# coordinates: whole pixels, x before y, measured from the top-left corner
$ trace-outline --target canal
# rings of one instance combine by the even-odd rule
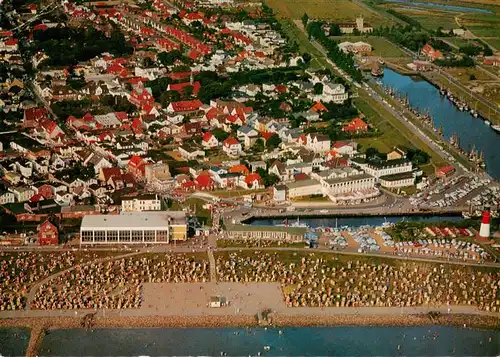
[[[409,7],[414,7],[416,8],[421,7],[434,8],[439,10],[455,12],[483,13],[484,14],[493,14],[493,12],[489,10],[473,7],[458,6],[438,3],[428,2],[422,2],[403,0],[387,0],[388,2],[399,3]]]
[[[378,216],[364,216],[348,217],[344,216],[340,217],[325,217],[301,218],[298,222],[306,224],[311,228],[324,227],[339,227],[348,226],[354,228],[367,225],[372,226],[380,226],[385,222],[390,222],[395,223],[403,221],[429,222],[456,221],[462,220],[462,216],[450,215],[439,216],[419,215],[409,215],[407,216],[390,216],[386,217]],[[283,218],[271,218],[269,219],[254,219],[247,223],[258,226],[273,226],[285,224],[286,220]],[[296,224],[298,219],[288,218],[288,224],[291,225]]]
[[[408,95],[409,103],[413,108],[417,108],[424,113],[429,110],[437,129],[442,126],[444,136],[448,141],[453,134],[459,137],[461,148],[466,151],[470,151],[474,148],[483,153],[487,172],[496,179],[500,179],[500,156],[496,150],[500,142],[500,135],[494,131],[480,119],[472,117],[469,112],[461,111],[454,106],[447,98],[440,95],[439,90],[425,80],[415,77],[402,75],[388,68],[387,67],[381,80],[384,85],[392,87],[401,94]]]

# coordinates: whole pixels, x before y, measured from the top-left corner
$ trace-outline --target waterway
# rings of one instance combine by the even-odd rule
[[[367,225],[374,226],[381,226],[385,221],[395,223],[403,221],[437,222],[448,221],[457,221],[462,220],[461,216],[452,215],[438,216],[411,215],[407,216],[387,216],[389,217],[375,216],[347,217],[327,217],[305,218],[300,218],[300,223],[306,223],[310,228],[327,227],[341,227],[346,226],[354,228]],[[254,219],[248,223],[252,225],[263,226],[273,226],[283,224],[285,222],[283,218],[272,218],[270,219]],[[288,223],[290,224],[295,223],[294,219],[289,218]]]
[[[384,85],[392,87],[400,93],[407,94],[411,106],[425,112],[429,109],[431,115],[437,128],[443,126],[443,135],[448,141],[454,133],[460,138],[460,145],[464,150],[469,151],[474,147],[478,150],[483,152],[486,166],[486,170],[493,178],[500,179],[500,156],[497,150],[500,143],[500,135],[495,132],[481,120],[473,117],[470,113],[458,110],[447,98],[441,96],[438,89],[426,81],[409,76],[402,75],[388,68],[387,67],[381,80]]]
[[[30,330],[23,328],[0,328],[0,356],[20,356],[25,355],[28,346],[30,334]]]
[[[427,7],[434,8],[447,11],[457,12],[480,13],[489,14],[493,14],[493,12],[489,10],[480,8],[460,6],[428,2],[420,2],[405,0],[386,0],[389,2],[399,3],[404,4],[411,7]]]
[[[134,329],[102,329],[88,330],[80,329],[54,330],[44,338],[40,351],[41,356],[137,356],[187,356],[191,355],[216,356],[224,355],[233,356],[255,356],[259,353],[263,356],[443,356],[493,356],[499,353],[500,333],[493,331],[441,326],[400,327],[345,327],[288,328],[278,329],[251,328],[247,330],[243,328],[160,328]],[[269,345],[269,351],[263,348]]]

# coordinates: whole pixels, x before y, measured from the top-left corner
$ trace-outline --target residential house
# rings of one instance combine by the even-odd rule
[[[361,119],[357,117],[353,119],[348,123],[349,124],[342,126],[342,131],[351,135],[355,134],[366,133],[368,130],[368,125]]]
[[[316,153],[323,153],[329,151],[331,145],[331,141],[328,135],[315,133],[310,133],[302,136],[296,141],[301,145],[310,150]]]
[[[223,150],[227,155],[232,156],[238,156],[242,154],[243,152],[241,143],[233,137],[230,137],[223,141]]]
[[[219,143],[217,139],[212,133],[208,132],[205,132],[202,139],[202,146],[206,149],[211,149],[216,147],[220,144]]]
[[[257,140],[258,138],[258,132],[254,129],[250,127],[246,126],[243,126],[237,129],[237,136],[238,140],[243,141],[245,148],[249,148],[253,146]]]
[[[161,201],[158,195],[139,195],[141,196],[129,197],[122,197],[122,212],[132,212],[153,211],[161,211]]]
[[[44,222],[37,227],[38,231],[38,241],[39,245],[55,245],[59,244],[59,231],[57,227],[52,223],[47,218]]]
[[[178,150],[180,155],[187,160],[195,160],[199,157],[204,157],[205,155],[205,151],[203,150],[197,145],[187,143],[180,146]]]

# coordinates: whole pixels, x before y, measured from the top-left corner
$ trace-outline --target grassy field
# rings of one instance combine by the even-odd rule
[[[310,67],[314,69],[321,69],[327,66],[327,64],[324,55],[315,47],[311,43],[308,39],[304,32],[295,25],[292,20],[284,18],[283,17],[280,21],[282,28],[289,39],[294,40],[299,43],[300,53],[309,53],[312,57]]]
[[[375,56],[388,57],[409,57],[395,45],[389,41],[381,37],[369,36],[336,36],[332,38],[340,42],[347,41],[351,42],[355,42],[360,41],[368,43],[372,46],[372,50],[371,55]]]
[[[457,47],[461,47],[469,45],[482,46],[482,44],[479,40],[450,37],[443,37],[441,39],[451,43]]]
[[[483,39],[483,41],[484,41],[489,44],[489,45],[497,50],[500,50],[500,38],[489,38],[487,39]]]
[[[319,19],[339,21],[354,21],[355,17],[361,15],[365,18],[366,22],[374,26],[386,25],[391,22],[378,14],[349,0],[265,0],[266,4],[275,10],[279,16],[294,19],[300,19],[306,12],[311,19]]]

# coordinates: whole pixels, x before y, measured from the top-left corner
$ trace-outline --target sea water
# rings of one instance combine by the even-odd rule
[[[263,356],[434,356],[494,356],[500,354],[500,332],[491,330],[483,330],[442,326],[420,326],[418,327],[347,327],[277,328],[157,328],[135,329],[61,329],[52,331],[44,338],[39,353],[43,356],[117,356],[160,356],[168,355],[255,356],[259,354]]]

